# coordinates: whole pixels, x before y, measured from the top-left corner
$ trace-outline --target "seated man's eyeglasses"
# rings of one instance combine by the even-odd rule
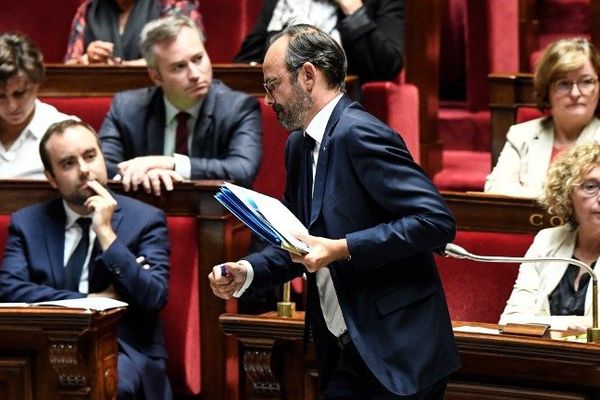
[[[556,91],[556,95],[561,96],[566,96],[571,94],[574,85],[576,85],[580,93],[585,96],[590,95],[594,90],[598,82],[597,78],[588,77],[586,78],[580,79],[575,82],[570,80],[562,79],[558,79],[555,83]]]

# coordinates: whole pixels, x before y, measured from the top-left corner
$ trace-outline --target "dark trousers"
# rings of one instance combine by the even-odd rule
[[[412,395],[406,396],[399,396],[388,391],[371,372],[362,359],[352,342],[350,342],[341,348],[337,363],[326,385],[323,395],[323,400],[443,400],[447,381],[446,377],[430,387]]]

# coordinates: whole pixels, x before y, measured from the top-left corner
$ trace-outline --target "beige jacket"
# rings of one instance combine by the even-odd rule
[[[511,126],[508,132],[506,142],[497,163],[492,172],[486,179],[484,191],[496,194],[501,194],[518,197],[536,197],[541,194],[543,182],[550,164],[550,160],[553,147],[554,135],[553,123],[550,119],[545,125],[541,122],[551,117],[544,117]],[[594,117],[590,123],[585,127],[577,140],[577,144],[593,141],[600,141],[600,120]]]
[[[585,307],[585,316],[550,316],[548,296],[556,287],[562,278],[568,266],[568,262],[545,262],[525,263],[521,264],[515,284],[506,306],[500,318],[499,324],[503,325],[509,322],[522,323],[549,323],[553,329],[566,329],[570,326],[576,325],[581,326],[591,326],[592,296],[592,287],[591,280],[586,294]],[[535,236],[534,241],[524,257],[561,257],[571,258],[574,251],[577,231],[567,224],[558,227],[543,229]]]

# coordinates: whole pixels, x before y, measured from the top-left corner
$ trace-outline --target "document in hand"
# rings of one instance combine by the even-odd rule
[[[306,227],[278,200],[260,193],[229,183],[224,183],[215,197],[220,203],[258,235],[269,242],[297,255],[305,255],[311,250],[306,244],[295,238],[293,234],[297,233],[308,234]]]

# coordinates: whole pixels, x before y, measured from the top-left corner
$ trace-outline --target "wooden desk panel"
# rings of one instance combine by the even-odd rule
[[[112,96],[115,92],[154,85],[149,77],[145,66],[121,66],[95,65],[83,66],[79,65],[47,64],[46,69],[46,79],[40,90],[39,97],[77,97]],[[257,96],[264,96],[264,89],[262,85],[263,77],[261,66],[251,66],[247,64],[213,64],[213,75],[215,79],[221,80],[230,87]]]
[[[518,107],[525,106],[535,106],[535,101],[533,91],[533,75],[528,73],[508,74],[494,73],[489,75],[490,91],[490,101],[492,138],[491,139],[492,165],[496,164],[499,155],[504,145],[508,128],[516,122],[517,111]]]
[[[536,400],[545,399],[549,400],[600,399],[600,345],[594,344],[565,342],[559,339],[522,337],[503,335],[491,335],[457,332],[455,335],[462,363],[461,368],[451,376],[445,399],[450,400],[468,399],[473,400]],[[308,400],[317,399],[314,352],[312,348],[302,357],[303,313],[298,311],[293,319],[282,319],[271,313],[255,316],[224,314],[219,318],[224,333],[236,336],[243,346],[243,365],[246,375],[239,388],[244,391],[241,399],[269,399]],[[454,322],[455,326],[470,325],[492,328],[497,325]]]
[[[549,214],[533,199],[507,197],[507,196],[470,192],[466,193],[446,191],[442,193],[444,199],[453,213],[459,230],[519,233],[535,233],[541,229],[561,225],[563,221],[558,217]]]
[[[34,307],[30,308],[0,308],[0,398],[10,400],[29,400],[82,399],[99,400],[116,399],[117,367],[117,322],[124,309],[119,309],[100,312],[50,307]]]
[[[150,86],[154,85],[148,75],[146,67],[140,66],[79,65],[47,64],[46,69],[46,79],[39,92],[39,97],[92,97],[113,96],[116,92]],[[258,97],[264,95],[262,66],[245,64],[213,64],[213,77],[222,81],[232,89],[244,92]],[[356,76],[348,76],[346,80],[347,92],[352,96],[360,93],[360,83]]]

